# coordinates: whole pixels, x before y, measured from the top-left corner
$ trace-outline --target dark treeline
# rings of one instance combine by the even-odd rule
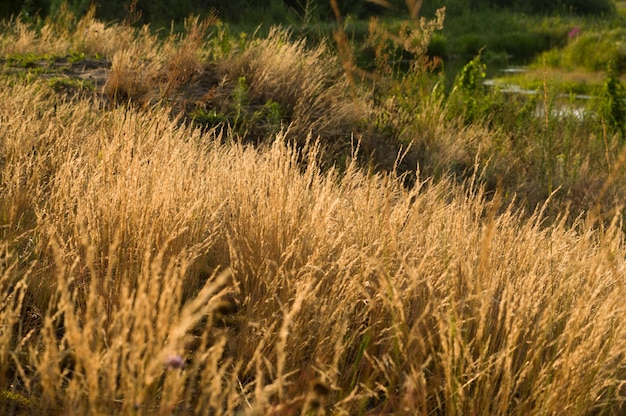
[[[295,18],[323,21],[332,20],[335,16],[328,0],[154,0],[136,0],[136,8],[142,12],[139,23],[180,21],[191,14],[203,15],[215,10],[221,19],[229,22],[258,23],[264,22],[279,23]],[[422,8],[423,14],[432,14],[438,7],[447,6],[447,14],[460,14],[487,8],[505,8],[528,13],[564,13],[600,15],[614,13],[615,6],[613,0],[425,0]],[[20,15],[26,18],[50,16],[59,10],[64,1],[70,10],[77,15],[82,15],[92,4],[96,6],[96,17],[106,21],[120,21],[129,15],[129,0],[0,0],[0,19]],[[357,18],[366,18],[372,15],[406,13],[406,0],[389,0],[393,8],[387,9],[366,0],[336,0],[343,15],[351,15]]]

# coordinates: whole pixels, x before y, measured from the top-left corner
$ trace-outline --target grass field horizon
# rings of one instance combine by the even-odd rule
[[[483,89],[479,58],[466,65],[449,96],[442,92],[427,45],[444,20],[410,21],[395,35],[380,22],[372,20],[367,50],[374,58],[373,68],[360,68],[355,45],[338,29],[334,43],[307,44],[278,27],[257,38],[229,34],[217,17],[187,19],[185,32],[161,39],[147,28],[100,22],[91,15],[46,21],[36,28],[18,20],[4,21],[0,44],[3,70],[0,82],[0,404],[2,414],[323,415],[437,414],[542,415],[550,414],[619,415],[626,412],[626,250],[623,231],[624,163],[626,159],[617,103],[588,119],[564,118],[549,111],[556,95],[546,80],[540,97],[525,102]],[[400,76],[394,69],[395,40],[402,40],[412,61]],[[621,94],[619,80],[608,76],[605,104]]]

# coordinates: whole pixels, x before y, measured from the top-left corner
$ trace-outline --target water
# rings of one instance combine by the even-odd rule
[[[551,111],[552,117],[561,118],[573,117],[577,119],[582,120],[590,114],[588,102],[595,97],[589,95],[581,94],[561,94],[556,96]],[[502,79],[501,75],[504,74],[506,79],[506,74],[517,74],[525,72],[527,69],[522,66],[512,66],[499,69],[499,73],[498,80],[492,78],[484,80],[484,85],[495,88],[499,88],[499,91],[505,94],[513,94],[527,96],[543,95],[543,91],[525,89],[516,84],[508,83]],[[536,111],[536,117],[545,117],[545,105],[541,104]]]
[[[508,59],[486,63],[486,77],[483,84],[493,88],[498,87],[500,91],[505,94],[519,95],[529,97],[543,95],[543,91],[537,90],[526,89],[514,83],[506,82],[506,76],[519,74],[527,71],[526,62]],[[578,94],[562,94],[554,98],[551,115],[559,118],[574,117],[580,120],[595,112],[590,108],[589,103],[594,97],[590,95]],[[446,92],[449,93],[453,86],[455,78],[467,63],[465,60],[450,60],[445,62],[444,67],[444,72],[446,83]],[[536,112],[536,117],[545,117],[545,109],[543,103],[543,99],[540,99]]]

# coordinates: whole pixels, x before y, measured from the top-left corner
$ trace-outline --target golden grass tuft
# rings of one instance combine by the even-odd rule
[[[154,414],[448,414],[619,414],[624,411],[626,372],[625,250],[619,220],[604,230],[588,228],[583,222],[543,224],[541,212],[529,216],[498,205],[499,195],[488,201],[478,185],[427,182],[408,191],[396,176],[362,172],[354,159],[342,171],[319,169],[320,145],[309,138],[300,149],[290,146],[284,134],[277,134],[272,145],[261,149],[225,141],[217,130],[201,132],[170,118],[168,109],[105,108],[93,100],[63,101],[43,85],[10,82],[0,88],[0,119],[7,120],[0,136],[0,249],[0,286],[5,300],[0,309],[0,376],[7,399],[0,400],[4,414]],[[31,311],[40,311],[40,320],[28,323]]]
[[[205,43],[208,29],[218,21],[213,15],[201,20],[197,17],[189,17],[185,22],[185,30],[184,35],[172,35],[164,42],[159,41],[156,35],[151,34],[147,25],[133,37],[133,42],[116,48],[112,58],[112,67],[104,91],[106,95],[119,99],[150,103],[166,98],[175,99],[179,89],[189,84],[193,84],[199,74],[203,72],[205,65],[203,58],[206,53]]]
[[[125,25],[109,25],[95,19],[95,8],[91,8],[81,19],[77,19],[66,7],[62,7],[56,16],[48,17],[43,23],[42,27],[38,30],[18,18],[10,22],[3,22],[4,31],[0,45],[3,55],[15,55],[32,54],[41,56],[46,55],[66,55],[72,52],[82,52],[90,56],[98,55],[110,59],[117,50],[127,48],[137,39],[133,28]]]
[[[347,82],[341,79],[340,64],[325,45],[320,45],[313,49],[307,49],[304,40],[294,42],[289,40],[289,33],[274,27],[266,38],[254,40],[243,52],[221,62],[220,69],[229,79],[236,80],[243,76],[248,86],[249,99],[261,106],[270,100],[278,103],[287,116],[291,132],[294,137],[306,137],[310,131],[316,136],[340,138],[351,127],[368,118],[370,109],[365,106],[365,102],[351,101],[347,95]]]

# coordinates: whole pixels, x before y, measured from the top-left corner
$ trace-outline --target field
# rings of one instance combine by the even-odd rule
[[[7,415],[189,415],[397,415],[621,415],[626,413],[626,258],[622,204],[626,197],[623,87],[618,73],[604,72],[584,117],[559,112],[562,91],[550,81],[546,64],[535,96],[517,97],[483,85],[484,64],[478,57],[465,65],[449,90],[444,89],[438,58],[428,50],[444,26],[444,12],[421,22],[409,19],[394,27],[372,19],[365,38],[358,41],[339,25],[328,40],[312,44],[278,27],[265,34],[236,34],[214,16],[187,19],[183,32],[163,36],[127,22],[103,24],[90,13],[81,18],[65,13],[35,25],[14,18],[1,24],[0,59],[0,413]]]

